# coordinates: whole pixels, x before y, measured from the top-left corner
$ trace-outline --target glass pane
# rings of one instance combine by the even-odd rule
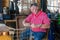
[[[47,0],[48,2],[47,7],[49,10],[55,12],[53,11],[57,11],[58,7],[58,0]]]
[[[27,4],[23,4],[23,9],[27,8],[28,7]]]
[[[30,2],[31,4],[31,0],[27,0],[29,4]]]
[[[23,0],[23,3],[28,3],[28,1],[27,0]]]

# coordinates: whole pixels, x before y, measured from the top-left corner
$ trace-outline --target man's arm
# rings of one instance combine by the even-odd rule
[[[25,18],[22,23],[24,26],[30,26],[31,18],[32,18],[32,14],[31,14]]]
[[[50,24],[42,24],[40,28],[49,29],[50,28]]]
[[[25,22],[25,20],[23,20],[22,24],[25,26],[30,26],[30,23]]]
[[[38,25],[34,24],[30,26],[37,27],[44,28],[45,29],[49,29],[50,28],[50,24],[36,24]]]

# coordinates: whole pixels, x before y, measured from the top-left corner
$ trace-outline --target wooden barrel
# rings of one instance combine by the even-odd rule
[[[0,33],[0,37],[2,35],[1,31]]]
[[[0,32],[1,36],[0,34],[0,40],[12,40],[12,38],[9,34],[9,32]]]
[[[2,32],[2,35],[9,35],[9,32]]]
[[[9,7],[9,0],[2,0],[2,6],[5,7]]]

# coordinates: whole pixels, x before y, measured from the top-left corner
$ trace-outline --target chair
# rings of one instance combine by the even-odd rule
[[[49,30],[48,28],[45,36],[42,40],[48,40],[48,36]]]
[[[23,26],[22,21],[27,17],[25,16],[17,16],[16,19],[17,23],[16,21],[17,24],[16,25],[17,33],[16,31],[17,35],[17,40],[21,39],[20,38],[20,33],[24,31],[24,30],[27,28]]]

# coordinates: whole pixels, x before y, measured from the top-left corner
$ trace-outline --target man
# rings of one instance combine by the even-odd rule
[[[23,21],[23,24],[24,26],[29,26],[30,27],[30,30],[33,33],[33,36],[34,36],[34,40],[42,40],[43,37],[43,38],[47,30],[46,29],[50,28],[50,21],[49,18],[47,17],[47,14],[42,11],[42,10],[37,10],[39,9],[37,3],[33,3],[33,4],[32,3],[30,9],[32,13]],[[24,37],[28,36],[29,33],[31,33],[28,30],[21,34],[20,34],[24,36],[21,36],[21,38]],[[27,33],[27,35],[25,33]],[[24,35],[25,34],[25,35]]]

